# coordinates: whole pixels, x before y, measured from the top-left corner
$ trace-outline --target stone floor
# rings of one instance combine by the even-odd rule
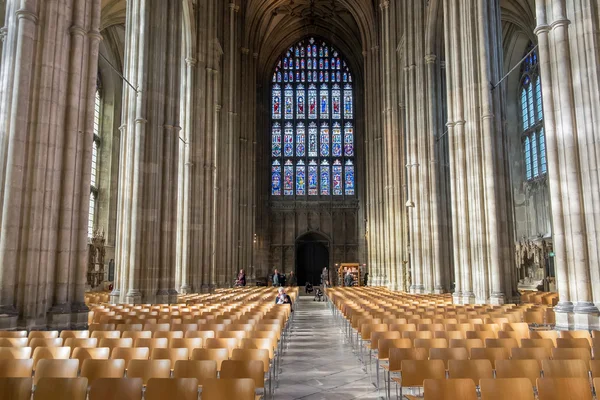
[[[377,391],[368,373],[363,370],[360,362],[334,320],[328,305],[324,302],[313,302],[311,297],[300,297],[297,304],[293,324],[293,328],[289,348],[283,353],[279,387],[275,393],[275,399],[280,400],[300,399],[307,400],[332,399],[378,399]]]

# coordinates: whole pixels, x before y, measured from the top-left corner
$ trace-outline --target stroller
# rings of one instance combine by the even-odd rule
[[[324,294],[321,288],[317,286],[313,300],[314,301],[324,301]]]
[[[310,282],[306,282],[305,288],[305,292],[306,294],[314,292],[313,291],[313,286]]]

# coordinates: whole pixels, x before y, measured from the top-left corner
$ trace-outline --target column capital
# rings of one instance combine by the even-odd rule
[[[239,11],[240,7],[233,2],[230,2],[228,5],[228,6],[232,11],[237,12]]]
[[[553,30],[559,27],[566,27],[571,24],[571,21],[568,19],[564,17],[560,17],[562,18],[559,18],[550,24],[551,29]]]
[[[241,49],[241,53],[245,55],[248,55],[250,53],[250,49],[245,47],[242,47]]]
[[[186,57],[185,59],[187,66],[192,67],[194,67],[197,63],[197,59],[193,57]]]
[[[434,54],[427,54],[429,55],[425,55],[424,59],[427,65],[428,64],[433,64],[436,62],[437,58],[438,57]]]
[[[3,41],[5,40],[8,32],[8,28],[5,26],[1,28],[0,29],[0,40]]]
[[[547,24],[539,24],[534,30],[534,34],[537,35],[544,33],[548,33],[550,30],[550,26]]]
[[[379,5],[379,7],[383,10],[385,10],[389,8],[389,4],[390,4],[389,0],[383,0]]]
[[[86,36],[88,32],[82,27],[80,26],[74,25],[70,27],[69,31],[72,36],[79,36],[84,37]]]
[[[98,41],[102,41],[103,39],[103,37],[98,29],[93,29],[87,33],[87,36],[91,39],[97,40]]]
[[[30,21],[37,25],[39,20],[37,15],[34,13],[28,10],[24,9],[20,9],[15,12],[15,14],[18,19],[25,19]]]

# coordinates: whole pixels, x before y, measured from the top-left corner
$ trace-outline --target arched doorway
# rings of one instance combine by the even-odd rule
[[[328,239],[321,235],[316,233],[308,233],[296,239],[296,272],[298,285],[303,286],[309,281],[315,286],[320,285],[320,278],[321,272],[324,267],[329,267],[329,243]]]

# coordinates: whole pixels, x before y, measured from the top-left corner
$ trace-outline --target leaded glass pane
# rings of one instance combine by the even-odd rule
[[[305,155],[305,135],[306,137],[304,123],[300,122],[297,127],[296,132],[296,156],[299,157],[304,157]]]
[[[340,196],[343,194],[342,179],[342,166],[340,160],[335,160],[333,164],[333,195],[336,196]]]
[[[332,156],[337,157],[341,157],[342,155],[342,136],[341,127],[339,123],[335,123],[332,132]]]
[[[93,235],[94,226],[95,214],[95,208],[96,196],[94,192],[90,192],[89,210],[88,215],[88,237],[92,237]]]
[[[281,126],[280,124],[276,122],[273,126],[272,131],[272,157],[280,157],[282,148],[281,145]]]
[[[297,86],[296,93],[296,118],[299,119],[304,119],[306,115],[305,114],[305,94],[304,85],[300,84]]]
[[[276,196],[280,196],[281,194],[281,168],[280,164],[278,160],[275,160],[272,165],[271,179],[272,185],[272,195]]]
[[[345,169],[345,194],[348,195],[354,195],[354,183],[355,179],[354,174],[354,168],[353,164],[351,160],[347,160],[346,162]]]
[[[546,174],[547,172],[546,148],[545,141],[545,135],[544,128],[542,127],[539,134],[539,142],[540,162],[540,166],[541,174]]]
[[[524,142],[525,168],[526,166],[526,179],[528,180],[532,178],[531,159],[530,141],[529,137],[527,137]]]
[[[320,171],[320,181],[321,195],[330,195],[330,168],[329,163],[326,159],[321,162]]]
[[[326,124],[327,123],[323,123],[321,127],[320,134],[320,156],[323,157],[328,157],[329,155],[330,143],[329,129]]]
[[[285,89],[285,119],[293,119],[293,95],[294,97],[292,86],[288,84]]]
[[[531,158],[532,170],[532,174],[534,178],[538,176],[539,175],[538,164],[539,163],[538,156],[537,141],[537,137],[536,133],[533,133],[531,141]]]
[[[301,159],[296,167],[296,195],[301,196],[305,195],[306,186],[305,175],[305,167],[304,163]]]
[[[353,119],[353,100],[352,87],[349,85],[345,85],[344,90],[344,118],[347,119]]]
[[[529,128],[529,120],[527,102],[527,92],[525,88],[524,87],[521,91],[521,102],[522,114],[523,130],[525,130]]]
[[[311,84],[309,87],[308,93],[309,105],[309,119],[317,119],[317,93],[316,86]]]
[[[536,92],[537,112],[537,122],[539,122],[543,121],[543,108],[542,104],[541,81],[540,77],[536,77]]]
[[[312,196],[318,194],[318,167],[315,160],[311,160],[309,163],[308,172],[308,195]]]
[[[352,157],[354,154],[354,134],[352,124],[348,122],[345,126],[344,133],[344,155],[347,157]]]
[[[317,127],[315,123],[314,122],[309,125],[309,157],[317,157],[318,153],[317,136]]]
[[[98,150],[98,144],[96,140],[94,140],[92,146],[92,155],[91,176],[91,186],[93,187],[97,187],[97,172]]]
[[[341,119],[341,91],[338,85],[334,85],[333,87],[332,94],[332,118],[335,119]]]
[[[327,85],[322,85],[320,89],[319,95],[320,97],[320,104],[319,117],[322,119],[329,119],[329,93]]]
[[[287,157],[292,157],[294,154],[294,146],[293,148],[294,140],[294,131],[291,123],[287,122],[284,131],[284,156]]]
[[[287,160],[285,163],[284,168],[284,195],[293,195],[294,193],[294,187],[293,183],[294,179],[294,172],[293,165],[291,160]]]

